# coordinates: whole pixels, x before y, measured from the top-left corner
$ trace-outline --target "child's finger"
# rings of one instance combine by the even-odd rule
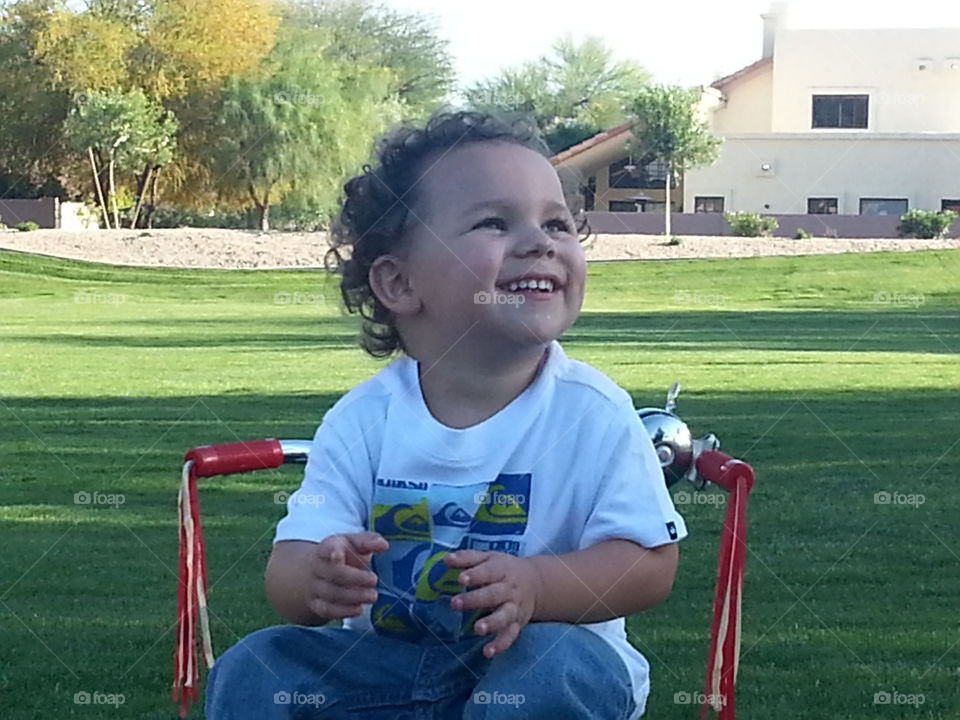
[[[320,543],[317,548],[317,555],[322,558],[336,564],[345,564],[348,547],[347,541],[341,536],[335,535],[327,538]]]
[[[480,587],[503,581],[506,575],[506,570],[502,563],[497,563],[494,557],[488,555],[485,559],[477,564],[470,567],[460,573],[457,579],[458,583],[465,587]]]
[[[310,610],[321,617],[331,619],[342,619],[359,616],[364,612],[360,604],[351,605],[342,605],[337,603],[333,603],[320,598],[316,598],[308,604]]]
[[[343,587],[374,588],[377,584],[377,575],[371,571],[358,569],[349,565],[332,565],[327,567],[323,573],[322,578],[327,581],[338,586]]]
[[[494,583],[472,591],[455,595],[451,601],[451,605],[454,610],[463,611],[497,608],[508,600],[506,586],[501,583]]]
[[[360,569],[368,567],[374,554],[378,554],[385,551],[389,548],[389,544],[382,536],[377,533],[364,532],[341,536],[344,542],[344,550],[346,558],[346,563]]]
[[[509,649],[519,636],[521,629],[519,622],[514,622],[497,635],[493,641],[484,646],[483,653],[487,659],[491,659],[497,655],[502,653]]]
[[[378,597],[378,593],[375,589],[366,587],[343,587],[335,585],[330,585],[324,592],[323,599],[335,605],[350,606],[354,606],[360,604],[371,604],[375,603]]]
[[[507,602],[502,604],[493,612],[488,615],[477,620],[474,626],[474,630],[477,635],[485,635],[498,634],[504,631],[519,621],[519,609],[515,603],[511,602]]]
[[[472,550],[466,549],[447,554],[444,558],[444,563],[451,568],[468,568],[478,564],[490,557],[491,552]]]
[[[389,547],[389,543],[383,536],[378,533],[372,532],[362,532],[360,533],[355,533],[344,536],[348,542],[352,551],[357,555],[376,554],[386,551]]]

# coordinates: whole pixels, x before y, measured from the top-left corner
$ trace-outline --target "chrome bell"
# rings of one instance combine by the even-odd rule
[[[652,440],[664,474],[664,478],[668,487],[681,480],[688,480],[700,489],[706,482],[698,478],[695,465],[696,459],[704,449],[719,449],[720,442],[712,433],[700,438],[694,439],[686,423],[675,414],[676,399],[680,391],[680,384],[675,382],[670,388],[667,394],[667,400],[664,408],[640,408],[636,411]]]

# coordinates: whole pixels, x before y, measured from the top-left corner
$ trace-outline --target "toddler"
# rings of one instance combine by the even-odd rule
[[[287,515],[279,522],[266,574],[267,598],[291,624],[257,631],[220,656],[210,674],[205,710],[211,720],[292,718],[431,719],[526,718],[628,720],[642,715],[649,689],[649,663],[627,640],[624,617],[658,605],[670,593],[685,527],[668,494],[653,446],[635,412],[631,397],[600,371],[568,357],[557,340],[578,318],[587,277],[582,232],[565,199],[563,185],[536,130],[525,122],[474,112],[438,112],[421,127],[405,126],[380,141],[376,164],[345,184],[343,206],[330,236],[345,306],[363,317],[362,347],[376,357],[400,356],[372,378],[349,391],[328,411],[316,433],[302,486],[289,498]]]

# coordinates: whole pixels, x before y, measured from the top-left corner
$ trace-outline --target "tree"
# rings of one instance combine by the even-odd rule
[[[273,47],[280,21],[273,2],[266,0],[158,0],[147,22],[147,35],[139,59],[138,83],[152,97],[159,100],[185,97],[195,90],[217,88],[229,77],[246,74],[254,69]]]
[[[665,236],[671,236],[671,185],[674,174],[682,177],[686,171],[700,165],[713,163],[717,159],[722,141],[711,134],[708,125],[700,112],[701,90],[696,88],[657,85],[645,88],[633,99],[628,108],[634,124],[632,133],[633,137],[628,143],[628,152],[642,158],[645,164],[659,159],[666,166]]]
[[[121,204],[117,197],[137,198],[135,214],[148,226],[158,196],[187,210],[248,208],[256,195],[266,225],[270,206],[278,201],[316,217],[331,211],[345,173],[356,171],[367,156],[372,140],[396,119],[427,115],[443,101],[453,82],[452,58],[427,17],[386,9],[374,0],[22,0],[0,2],[0,190],[15,182],[29,182],[32,193],[61,181],[57,194],[103,196],[104,204]],[[96,128],[81,128],[86,105],[66,124],[74,99],[104,92],[116,100],[139,90],[154,108],[172,112],[179,125],[172,161],[156,162],[149,153],[141,155],[142,167],[132,166],[134,155],[110,150],[118,135],[90,140]],[[282,24],[284,34],[302,32],[303,47],[275,48]],[[107,207],[108,224],[116,225],[118,212]],[[91,187],[89,163],[96,167],[96,181]],[[249,165],[242,157],[241,148],[255,157]],[[110,168],[116,177],[111,191]]]
[[[82,96],[65,123],[65,132],[74,148],[88,155],[94,179],[95,193],[102,210],[106,227],[111,228],[108,200],[112,209],[113,220],[112,227],[120,228],[117,194],[116,167],[129,172],[144,166],[151,168],[163,166],[172,160],[175,146],[174,137],[178,127],[172,113],[149,101],[142,91],[136,90],[127,93],[92,90]],[[144,199],[141,194],[137,199],[130,226],[134,228]],[[107,186],[104,194],[104,173]]]
[[[383,67],[393,72],[393,79],[387,90],[388,95],[398,97],[410,110],[410,114],[421,115],[429,114],[444,101],[453,86],[455,75],[453,61],[448,48],[448,41],[439,36],[434,23],[429,17],[414,13],[405,13],[379,5],[371,0],[286,0],[284,21],[287,26],[321,30],[327,33],[326,55],[344,62],[367,67]]]
[[[629,61],[615,61],[612,50],[600,38],[589,37],[579,43],[567,36],[554,43],[549,54],[519,67],[505,70],[498,77],[477,83],[465,90],[464,95],[468,106],[480,109],[500,109],[531,114],[552,151],[559,152],[599,132],[627,120],[626,105],[648,83],[649,75],[641,66]]]
[[[52,75],[48,68],[32,59],[38,29],[43,27],[56,5],[52,0],[29,0],[10,4],[0,11],[0,196],[28,197],[64,193],[58,178],[63,165],[61,160],[66,154],[62,136],[62,123],[67,113],[70,100],[69,95],[54,88]]]
[[[45,26],[38,34],[36,46],[36,57],[51,70],[56,84],[65,89],[75,92],[88,89],[101,90],[130,87],[129,70],[130,52],[138,43],[139,39],[135,30],[128,25],[108,16],[87,13],[75,14],[67,10],[59,10],[51,16]]]
[[[285,213],[289,208],[304,216],[317,219],[330,211],[346,167],[356,171],[375,137],[393,120],[403,117],[422,117],[437,107],[453,83],[453,68],[446,41],[439,37],[426,17],[389,10],[370,0],[282,0],[278,5],[282,18],[280,34],[301,32],[306,65],[324,73],[333,68],[331,79],[338,79],[331,98],[352,97],[349,106],[357,122],[334,120],[316,105],[297,108],[302,116],[311,108],[327,128],[337,123],[336,133],[317,140],[344,147],[336,151],[349,160],[334,164],[333,174],[319,187],[303,182],[278,192],[275,186],[266,205],[262,186],[257,192],[261,206],[256,212],[269,216],[269,209],[281,196]],[[224,163],[224,154],[238,148],[243,137],[226,137],[223,130],[244,114],[235,112],[229,120],[219,90],[207,92],[196,91],[166,106],[173,108],[182,124],[179,159],[165,171],[164,197],[188,208],[234,210],[251,206],[251,195],[238,181],[237,168],[230,158]],[[275,55],[263,59],[257,68],[236,74],[238,82],[228,81],[231,93],[258,83],[266,87],[264,98],[271,99],[269,82],[283,53],[279,47]],[[303,98],[318,96],[322,79],[307,78],[277,82],[279,95]],[[241,122],[247,127],[271,116],[257,110]],[[253,136],[245,141],[249,147],[256,140]],[[314,62],[309,53],[323,56]],[[211,156],[211,148],[217,149],[217,157]]]
[[[57,132],[49,131],[43,136],[57,141],[72,98],[91,90],[119,92],[141,89],[150,101],[174,112],[184,125],[174,178],[183,181],[181,196],[191,198],[192,169],[209,165],[210,139],[205,131],[225,78],[254,71],[273,45],[280,20],[274,0],[86,0],[83,10],[61,0],[21,0],[12,4],[0,25],[0,90],[7,86],[5,69],[18,79],[29,74],[44,82],[18,82],[17,104],[24,105],[47,89],[58,112],[49,120],[58,124]],[[73,164],[71,149],[65,142],[44,142],[49,166],[59,168],[66,184],[74,188],[84,187],[82,166]],[[156,197],[162,165],[145,165],[137,172],[136,198]],[[5,122],[0,124],[0,146],[22,144],[31,127],[28,121],[9,131]],[[52,114],[32,113],[34,125],[44,123]],[[4,38],[13,59],[4,64]],[[148,223],[155,203],[151,202],[144,208]],[[17,119],[17,107],[9,117]],[[0,92],[0,111],[5,100]]]
[[[401,117],[402,104],[388,92],[396,77],[386,68],[361,66],[332,59],[324,52],[327,35],[319,30],[287,28],[264,65],[270,72],[230,80],[224,89],[222,106],[216,124],[220,139],[215,149],[213,170],[221,204],[232,208],[243,198],[257,210],[259,229],[268,231],[270,206],[286,200],[324,212],[331,211],[345,175],[355,171],[367,157],[371,139]]]

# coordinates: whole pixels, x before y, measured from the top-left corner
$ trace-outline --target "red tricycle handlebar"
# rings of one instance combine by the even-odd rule
[[[732,490],[737,484],[738,479],[742,477],[746,479],[747,491],[753,486],[755,479],[754,471],[749,464],[716,450],[705,450],[698,457],[696,463],[696,470],[699,476],[705,480],[715,484],[728,491]]]
[[[191,449],[184,458],[185,462],[192,461],[194,465],[194,471],[197,477],[208,477],[275,468],[285,463],[305,462],[309,454],[311,442],[306,440],[285,440],[269,439],[256,441],[206,446]]]

